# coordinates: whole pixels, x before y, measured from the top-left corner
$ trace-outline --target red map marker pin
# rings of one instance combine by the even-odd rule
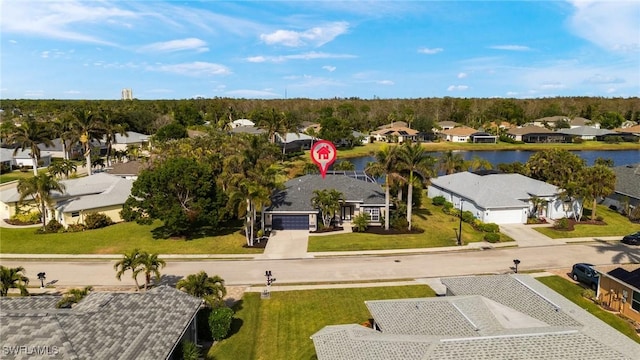
[[[321,140],[312,145],[310,154],[312,161],[317,165],[320,171],[322,178],[325,178],[327,170],[332,163],[336,160],[337,156],[337,151],[335,146],[332,142],[325,140]]]

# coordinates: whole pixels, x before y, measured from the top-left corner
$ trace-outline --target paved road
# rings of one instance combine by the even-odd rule
[[[510,271],[514,259],[520,259],[519,271],[535,271],[570,267],[573,263],[587,261],[597,265],[621,263],[640,263],[640,248],[627,246],[618,242],[597,241],[584,244],[576,244],[514,248],[406,255],[360,256],[302,259],[226,260],[200,260],[196,261],[168,260],[167,266],[162,272],[170,283],[181,277],[204,270],[211,275],[217,274],[223,277],[229,285],[264,284],[264,270],[271,270],[278,284],[310,282],[327,282],[426,278],[462,275],[504,273]],[[37,284],[36,273],[43,271],[47,273],[47,281],[55,281],[57,286],[112,286],[133,285],[133,280],[125,275],[122,282],[115,279],[112,260],[57,261],[12,259],[4,259],[0,262],[5,266],[24,266],[33,284]]]

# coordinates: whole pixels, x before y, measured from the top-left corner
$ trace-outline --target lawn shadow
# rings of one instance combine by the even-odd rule
[[[226,338],[228,338],[239,332],[242,327],[244,323],[245,322],[241,319],[234,317],[232,320],[230,328]],[[232,309],[233,309],[235,313],[237,313],[241,310],[243,309],[243,300],[239,299],[233,303]]]
[[[595,239],[595,245],[593,245],[599,253],[603,253],[612,252],[612,263],[640,263],[640,247],[635,247],[626,245],[620,242],[609,242],[599,239]]]
[[[165,275],[162,275],[159,281],[156,285],[159,286],[164,285],[169,286],[174,288],[177,283],[177,282],[183,278],[183,276],[172,275],[168,275],[164,274]]]
[[[188,241],[208,237],[223,236],[232,234],[242,230],[242,225],[235,222],[218,227],[204,226],[193,230],[191,233],[180,236],[174,236],[165,225],[161,225],[151,230],[152,236],[155,239],[171,239]]]

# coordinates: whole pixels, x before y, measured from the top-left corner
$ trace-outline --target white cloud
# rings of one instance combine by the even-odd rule
[[[75,94],[79,94],[82,92],[75,90],[68,90],[63,92],[66,94],[71,94],[69,95]]]
[[[43,97],[44,95],[44,90],[26,90],[24,94],[25,97]]]
[[[557,82],[552,82],[548,83],[544,83],[540,85],[540,89],[546,90],[553,89],[562,89],[566,87],[564,84]]]
[[[494,45],[496,46],[491,46],[488,48],[498,50],[517,51],[529,51],[532,49],[527,46],[517,45]]]
[[[148,70],[171,73],[190,76],[203,76],[226,75],[231,74],[231,71],[225,66],[213,63],[205,62],[193,62],[189,63],[166,65],[161,64],[148,67]]]
[[[466,78],[468,75],[467,73],[461,72],[457,75],[457,78],[462,79],[462,78]]]
[[[48,58],[49,56],[49,51],[42,51],[40,55],[41,58]]]
[[[281,45],[291,47],[297,47],[309,45],[319,47],[333,40],[338,36],[347,32],[349,26],[347,22],[335,22],[319,27],[315,27],[304,31],[280,30],[267,34],[261,34],[260,39],[265,43],[269,45]]]
[[[418,48],[418,53],[429,54],[435,54],[439,53],[443,51],[443,48],[420,48],[419,50]]]
[[[260,90],[242,89],[234,90],[225,92],[226,95],[234,97],[243,98],[267,98],[282,97],[282,95],[273,92],[268,90]]]
[[[596,74],[591,77],[585,79],[585,83],[592,84],[620,84],[625,82],[625,80],[621,78],[609,76],[605,76],[600,74]]]
[[[11,33],[36,35],[48,38],[113,45],[113,43],[89,34],[88,27],[84,24],[94,24],[107,23],[111,21],[116,23],[123,19],[134,19],[138,17],[136,13],[118,8],[105,2],[88,2],[82,3],[72,0],[62,2],[34,1],[25,0],[13,2],[9,5],[3,7],[2,23],[0,21],[0,28],[3,33]]]
[[[575,12],[569,21],[569,26],[574,33],[583,38],[607,50],[625,52],[635,52],[640,51],[640,47],[638,27],[640,23],[640,2],[636,1],[591,1],[583,0],[577,1],[571,1],[575,9]]]
[[[469,87],[466,85],[450,85],[447,89],[447,91],[464,91],[468,89]]]
[[[336,67],[334,66],[330,66],[326,65],[328,66],[324,66],[321,68],[330,72],[332,72],[336,70]]]
[[[10,40],[8,41],[12,44],[16,44],[18,42],[15,40]]]
[[[379,80],[381,81],[376,81],[377,84],[384,85],[394,85],[394,82],[390,80]]]
[[[294,54],[290,55],[272,56],[256,56],[245,58],[246,61],[251,62],[257,63],[266,62],[272,62],[276,63],[283,62],[290,60],[303,60],[326,59],[342,59],[355,58],[355,55],[343,54],[334,54],[319,52],[306,52],[308,53]]]
[[[192,50],[199,53],[209,51],[209,49],[206,42],[200,39],[196,38],[188,38],[184,39],[173,40],[164,42],[158,42],[144,46],[139,49],[140,52],[168,52],[185,51]]]

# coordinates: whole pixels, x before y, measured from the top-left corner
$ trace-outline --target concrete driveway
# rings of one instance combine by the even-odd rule
[[[551,245],[561,245],[566,244],[561,240],[554,240],[540,233],[533,228],[537,225],[512,224],[500,225],[500,231],[506,235],[516,240],[518,247],[550,246]],[[543,226],[549,226],[548,224]]]
[[[309,234],[309,230],[273,230],[270,235],[267,245],[263,253],[255,258],[258,259],[298,259],[310,257],[307,253],[307,249]]]

